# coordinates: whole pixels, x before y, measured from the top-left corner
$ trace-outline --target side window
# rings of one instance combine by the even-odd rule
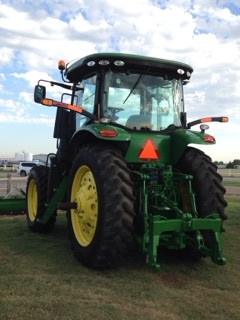
[[[95,94],[96,90],[96,75],[95,75],[83,80],[79,85],[79,89],[81,89],[77,91],[76,98],[76,105],[82,108],[91,113],[95,112],[94,111]],[[81,114],[76,114],[76,130],[83,126],[88,118],[85,116]]]

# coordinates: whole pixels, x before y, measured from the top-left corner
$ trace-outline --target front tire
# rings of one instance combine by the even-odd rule
[[[49,232],[52,230],[55,224],[56,218],[55,216],[51,217],[49,221],[45,224],[38,222],[38,218],[42,217],[46,209],[47,196],[48,174],[48,169],[44,166],[38,166],[33,168],[30,172],[27,183],[26,196],[27,194],[27,223],[30,230],[34,232],[44,233]]]
[[[118,150],[114,148],[99,144],[100,145],[86,146],[80,150],[74,162],[70,176],[69,201],[76,204],[76,208],[68,210],[68,228],[73,251],[77,259],[84,264],[90,267],[95,267],[99,268],[111,266],[114,261],[126,252],[132,239],[132,223],[134,214],[133,207],[133,201],[132,184],[130,178],[130,174],[125,161]]]

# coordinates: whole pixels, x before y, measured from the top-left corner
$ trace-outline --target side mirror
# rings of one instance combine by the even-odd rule
[[[35,86],[34,95],[34,102],[38,103],[42,103],[42,100],[45,98],[46,94],[46,90],[45,86],[37,85]]]

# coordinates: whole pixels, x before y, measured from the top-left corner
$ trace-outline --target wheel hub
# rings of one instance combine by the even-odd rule
[[[72,192],[72,197],[74,196],[73,200],[76,204],[76,209],[71,210],[72,216],[72,221],[75,234],[78,241],[81,245],[86,246],[90,244],[93,239],[96,229],[97,222],[98,216],[98,200],[95,180],[92,173],[90,169],[82,165],[76,173],[73,183]]]

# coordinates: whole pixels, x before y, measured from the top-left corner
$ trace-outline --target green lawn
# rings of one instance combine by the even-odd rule
[[[222,180],[224,181],[222,182],[223,186],[240,186],[240,181],[235,180],[237,181],[228,181],[226,177],[226,180]]]
[[[153,272],[146,267],[144,260],[140,254],[136,253],[129,257],[124,265],[117,269],[98,271],[85,268],[76,261],[72,253],[67,235],[65,215],[59,216],[54,230],[51,234],[45,235],[31,233],[27,228],[25,217],[0,217],[0,287],[1,291],[0,300],[0,318],[4,320],[58,320],[62,319],[107,320],[156,320],[185,320],[189,319],[200,320],[219,320],[240,319],[240,252],[239,248],[240,238],[240,216],[239,209],[240,197],[234,196],[228,196],[229,205],[227,209],[229,217],[225,224],[226,231],[223,235],[223,244],[225,256],[229,262],[224,266],[218,266],[214,264],[208,258],[196,263],[188,260],[184,261],[164,254],[161,258],[161,271]]]

